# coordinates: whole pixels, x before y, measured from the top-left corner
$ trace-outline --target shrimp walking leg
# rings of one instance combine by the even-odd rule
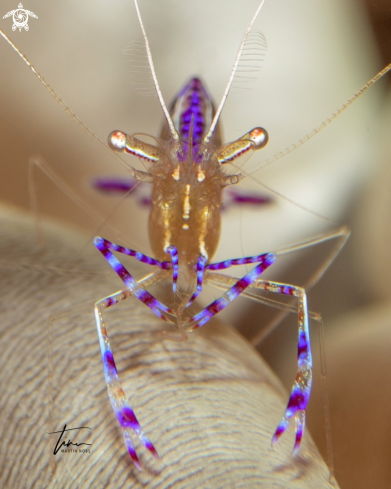
[[[136,417],[132,408],[128,402],[120,383],[117,369],[115,363],[103,317],[103,310],[125,300],[133,295],[128,287],[98,301],[95,305],[95,315],[98,334],[102,357],[105,380],[107,385],[109,398],[113,409],[119,423],[123,431],[124,440],[129,454],[136,467],[141,470],[141,466],[131,438],[131,432],[134,431],[148,450],[158,459],[158,454],[154,446],[144,433]],[[147,286],[157,283],[164,277],[158,273],[148,275],[136,283],[140,285]]]
[[[197,261],[196,267],[197,275],[197,282],[196,289],[193,295],[189,301],[187,305],[188,308],[194,301],[202,291],[204,276],[205,266],[207,259],[206,257],[202,256],[200,256]]]
[[[108,307],[121,301],[133,294],[128,290],[124,290],[102,299],[95,304],[95,312],[98,334],[102,357],[104,374],[110,400],[113,410],[122,429],[126,447],[131,458],[136,467],[141,470],[141,466],[131,438],[132,431],[136,433],[143,445],[151,452],[154,457],[158,458],[158,454],[154,446],[144,433],[139,423],[133,410],[128,401],[119,381],[118,371],[115,363],[103,317],[102,311]]]
[[[138,284],[131,275],[110,250],[125,254],[131,256],[144,263],[157,266],[164,270],[170,269],[173,264],[166,262],[161,262],[136,251],[116,245],[102,238],[97,237],[94,241],[95,245],[124,283],[127,286],[134,296],[146,305],[160,318],[164,320],[167,320],[163,313],[174,314],[171,310],[143,288],[140,288]]]
[[[192,331],[204,325],[214,316],[219,312],[227,307],[231,303],[259,277],[261,273],[274,263],[276,256],[273,252],[253,257],[248,257],[241,259],[235,259],[208,265],[206,269],[213,269],[211,270],[228,268],[235,265],[258,262],[257,266],[247,274],[236,282],[233,286],[218,299],[217,299],[210,304],[199,313],[189,319],[185,326],[186,326],[188,331]]]
[[[257,281],[256,286],[270,292],[287,295],[292,295],[298,298],[298,349],[297,372],[296,377],[285,412],[284,416],[276,430],[272,440],[273,444],[277,442],[280,437],[286,430],[292,417],[294,417],[296,422],[296,434],[294,448],[294,455],[298,452],[303,435],[305,426],[305,411],[308,405],[311,392],[312,380],[312,358],[308,318],[307,298],[304,288],[273,282],[261,281]]]
[[[276,443],[280,437],[286,430],[292,417],[294,417],[296,422],[296,435],[294,447],[294,454],[298,452],[303,435],[305,426],[305,411],[308,405],[311,392],[312,380],[312,358],[308,320],[309,316],[307,304],[307,299],[305,290],[301,287],[256,279],[247,287],[260,289],[279,294],[294,296],[298,299],[298,358],[296,378],[291,393],[284,415],[273,436],[272,443]],[[222,283],[226,285],[226,277],[213,272],[213,281],[218,282],[220,277]]]

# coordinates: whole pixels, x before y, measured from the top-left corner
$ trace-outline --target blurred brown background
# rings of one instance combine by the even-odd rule
[[[389,75],[317,137],[292,154],[255,175],[244,187],[259,192],[266,192],[258,182],[264,182],[288,198],[353,230],[350,241],[309,297],[310,308],[322,314],[325,326],[331,418],[336,476],[342,488],[390,487],[391,479],[389,469],[391,430],[386,422],[391,412],[390,397],[389,333],[390,263],[387,250],[390,240],[389,163]],[[298,140],[322,122],[391,59],[391,1],[285,1],[267,3],[256,27],[268,38],[268,54],[257,81],[251,84],[251,90],[233,90],[222,117],[225,140],[232,140],[258,124],[267,128],[272,139],[264,155],[249,163],[248,170]],[[120,1],[113,9],[101,2],[68,2],[62,5],[31,0],[28,8],[40,17],[29,21],[30,32],[11,32],[12,20],[2,19],[1,26],[60,96],[103,142],[114,128],[158,135],[162,117],[155,97],[142,97],[131,85],[129,61],[120,51],[133,39],[142,39],[131,1]],[[119,202],[94,193],[89,182],[95,175],[127,174],[71,121],[2,39],[0,46],[0,154],[1,158],[0,195],[4,201],[28,208],[28,160],[31,155],[41,155],[68,186],[90,204],[100,219],[107,219]],[[158,76],[166,102],[172,98],[185,80],[196,73],[204,78],[214,98],[218,100],[228,78],[237,47],[258,0],[247,1],[245,7],[234,2],[147,1],[139,2],[154,56]],[[263,210],[235,210],[225,217],[221,246],[216,259],[253,254],[285,246],[329,228],[330,224],[274,196],[275,205]],[[115,234],[84,213],[45,178],[39,175],[36,180],[41,215],[51,216],[87,231],[86,242],[96,233],[149,253],[146,231],[147,211],[138,207],[134,199],[129,199],[110,218]],[[288,317],[258,349],[290,389],[295,370],[296,318]],[[300,255],[296,261],[288,261],[269,277],[303,285],[320,263],[328,246]],[[309,427],[322,451],[326,453],[317,340],[317,324],[313,326],[315,364],[314,397],[309,410]],[[249,338],[276,314],[243,301],[227,317]],[[2,15],[15,8],[14,1],[5,1]],[[131,164],[142,168],[135,159]]]
[[[389,0],[384,0],[373,2],[366,0],[364,3],[369,18],[372,25],[379,50],[385,63],[388,64],[391,54],[390,40],[391,32],[391,9]]]

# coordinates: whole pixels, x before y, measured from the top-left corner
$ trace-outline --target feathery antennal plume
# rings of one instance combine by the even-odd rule
[[[241,43],[237,54],[235,60],[228,83],[224,92],[222,99],[209,129],[203,140],[204,143],[208,143],[210,140],[213,134],[219,119],[221,113],[233,82],[241,57],[247,38],[258,15],[266,0],[262,0],[246,31]]]
[[[240,61],[238,65],[231,89],[243,90],[244,89],[251,89],[251,84],[258,79],[258,74],[262,68],[262,64],[265,60],[267,52],[267,41],[265,36],[259,31],[256,31],[249,34],[244,47]]]
[[[161,107],[167,121],[171,135],[174,140],[179,140],[179,136],[176,130],[172,120],[170,116],[166,106],[161,92],[159,86],[157,78],[155,71],[152,57],[147,36],[142,20],[137,0],[134,0],[135,5],[139,21],[140,26],[143,34],[148,60],[150,67],[152,76]]]
[[[150,67],[144,42],[138,41],[131,41],[123,48],[122,53],[127,56],[130,64],[130,70],[131,82],[137,93],[143,96],[151,96],[156,97],[156,92],[151,73]]]

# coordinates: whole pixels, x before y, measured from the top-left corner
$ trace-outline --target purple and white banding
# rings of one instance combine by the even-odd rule
[[[241,279],[237,281],[235,285],[226,292],[218,299],[213,302],[203,310],[188,321],[188,325],[194,325],[192,329],[196,329],[202,326],[215,315],[226,307],[248,287],[263,273],[263,271],[272,265],[276,259],[276,255],[272,254],[265,254],[258,257],[259,264],[251,271]]]
[[[178,276],[179,269],[178,258],[178,252],[176,247],[172,245],[168,247],[165,250],[166,253],[170,254],[172,262],[173,276],[173,290],[174,294],[176,292]]]
[[[189,307],[195,300],[200,294],[202,291],[203,282],[205,267],[206,261],[207,263],[207,258],[204,256],[200,256],[197,260],[196,268],[197,274],[197,282],[196,289],[193,295],[190,299],[186,307]]]
[[[260,255],[247,257],[236,259],[225,260],[225,261],[209,264],[206,267],[207,270],[221,270],[229,268],[233,266],[254,263],[258,263],[263,261],[264,257],[268,256],[270,257],[274,256],[274,262],[276,258],[276,254],[269,253]]]

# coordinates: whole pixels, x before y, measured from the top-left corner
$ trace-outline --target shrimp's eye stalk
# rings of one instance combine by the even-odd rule
[[[249,139],[254,143],[255,147],[254,149],[256,150],[264,148],[267,145],[269,138],[268,134],[266,130],[260,127],[258,127],[249,132]]]
[[[126,134],[120,131],[117,130],[112,132],[111,133],[108,138],[108,141],[109,147],[115,151],[124,151],[126,146]]]

